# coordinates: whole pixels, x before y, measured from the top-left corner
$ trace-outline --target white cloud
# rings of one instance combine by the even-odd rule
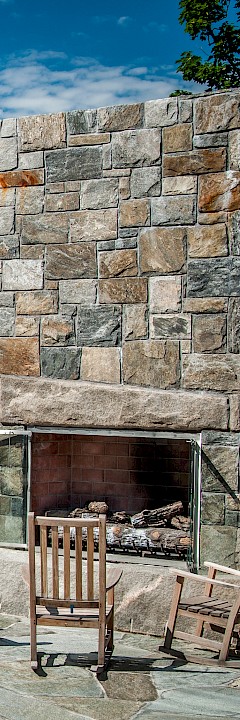
[[[121,26],[125,26],[128,25],[131,20],[132,19],[128,16],[122,16],[117,19],[117,24]]]
[[[0,117],[57,112],[80,108],[81,109],[143,101],[151,99],[166,97],[175,89],[180,86],[189,88],[198,91],[198,87],[180,82],[180,77],[176,78],[174,73],[157,72],[146,66],[133,67],[125,66],[104,66],[93,58],[76,58],[67,63],[65,53],[50,51],[39,52],[30,50],[21,57],[10,57],[5,67],[0,70]]]

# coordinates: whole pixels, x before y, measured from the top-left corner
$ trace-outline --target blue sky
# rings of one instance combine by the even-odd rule
[[[192,49],[193,45],[178,21],[179,9],[177,0],[121,0],[118,4],[108,0],[86,2],[81,0],[43,0],[39,3],[33,0],[0,0],[0,25],[1,29],[0,64],[0,117],[55,112],[81,108],[86,108],[141,101],[168,96],[176,87],[187,88],[193,91],[199,91],[199,86],[183,82],[176,72],[175,61],[183,50]],[[198,46],[194,48],[198,53],[202,50]]]

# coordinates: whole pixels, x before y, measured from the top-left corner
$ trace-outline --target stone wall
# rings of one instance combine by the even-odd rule
[[[238,541],[238,504],[228,491],[238,492],[238,452],[240,428],[240,94],[236,91],[191,97],[172,98],[132,105],[3,120],[0,129],[0,247],[1,268],[0,327],[1,423],[20,424],[187,430],[206,431],[206,455],[203,476],[203,517],[207,546],[210,532],[221,526],[236,549]],[[213,478],[211,464],[218,470]]]

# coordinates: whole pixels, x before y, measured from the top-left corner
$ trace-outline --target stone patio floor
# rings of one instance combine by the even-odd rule
[[[43,628],[38,631],[38,649],[40,656],[40,669],[34,673],[30,667],[29,623],[27,618],[7,615],[2,613],[0,617],[0,720],[117,720],[194,720],[212,720],[240,718],[240,661],[238,669],[222,668],[188,663],[168,657],[158,650],[161,639],[152,636],[115,632],[115,649],[108,670],[99,680],[90,672],[90,665],[94,663],[96,650],[96,633],[92,630],[82,630],[77,633],[73,629],[51,628],[47,631]]]

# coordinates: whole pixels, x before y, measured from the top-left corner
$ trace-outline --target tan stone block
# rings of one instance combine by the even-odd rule
[[[221,298],[217,297],[211,298],[212,297],[200,298],[190,298],[183,299],[183,311],[185,312],[202,313],[227,312],[228,308],[228,302],[227,298]]]
[[[117,348],[83,347],[82,352],[80,376],[82,380],[90,382],[115,383],[120,383],[120,360],[119,349]]]
[[[42,212],[43,208],[44,196],[44,187],[22,187],[16,189],[16,213],[20,215],[38,214]]]
[[[40,374],[39,359],[39,343],[37,338],[8,338],[4,339],[0,339],[0,373],[7,375],[17,375],[21,376],[26,375],[38,376]]]
[[[89,278],[93,278],[97,276],[96,259],[96,250],[94,242],[86,243],[72,244],[68,244],[48,246],[46,250],[46,265],[45,274],[47,278],[56,280],[61,279],[67,279],[84,277]]]
[[[123,278],[115,279],[99,280],[99,304],[110,303],[145,303],[147,300],[147,281],[143,278]]]
[[[240,169],[240,130],[238,129],[239,130],[234,130],[229,133],[229,169],[231,170],[235,170],[239,171]]]
[[[200,211],[212,213],[216,211],[229,210],[229,211],[238,209],[240,205],[240,172],[234,171],[228,171],[225,173],[213,173],[199,179],[199,207]]]
[[[53,183],[55,182],[51,183],[46,183],[46,192],[49,193],[57,194],[60,193],[64,193],[66,184],[68,183],[60,182]],[[76,189],[80,190],[80,181],[74,181],[72,182],[77,182],[78,188]]]
[[[226,150],[223,148],[217,148],[215,149],[201,149],[179,154],[165,155],[163,159],[163,177],[184,175],[191,174],[189,175],[216,172],[224,171],[226,167]]]
[[[69,180],[62,184],[65,185],[65,192],[78,192],[80,191],[81,183],[79,180]],[[56,190],[56,192],[60,192],[58,191]],[[64,192],[64,187],[63,190]]]
[[[137,251],[133,249],[123,250],[108,251],[99,253],[99,277],[105,278],[114,277],[132,276],[136,276],[138,272],[137,259]]]
[[[149,279],[150,301],[150,311],[153,313],[178,312],[181,308],[181,276],[171,276],[167,277],[161,276],[163,277],[153,277]]]
[[[15,333],[17,337],[33,337],[39,335],[39,319],[34,317],[28,316],[17,316],[15,324]]]
[[[182,339],[184,340],[181,340],[180,345],[182,354],[188,354],[192,352],[192,345],[191,340],[186,339]]]
[[[59,282],[56,280],[49,280],[45,278],[44,287],[47,290],[58,289],[59,285]]]
[[[41,344],[44,346],[55,346],[57,345],[64,346],[75,345],[75,340],[74,327],[73,320],[66,317],[56,316],[52,317],[43,318],[41,322]]]
[[[4,207],[13,206],[15,202],[15,188],[10,188],[8,189],[0,189],[0,207]]]
[[[136,103],[129,105],[129,104],[110,107],[99,108],[97,112],[98,122],[98,126],[100,130],[109,131],[118,131],[141,127],[143,123],[143,111],[144,107],[142,103]]]
[[[192,354],[183,358],[183,368],[182,387],[194,390],[214,390],[220,392],[230,392],[239,390],[240,380],[240,356],[229,354],[222,355],[218,354]]]
[[[1,492],[9,496],[22,496],[23,492],[23,475],[22,468],[12,467],[1,467],[0,472],[0,476]],[[14,521],[17,520],[15,516]],[[22,518],[21,521],[22,524]]]
[[[97,281],[90,279],[74,279],[72,280],[61,280],[59,283],[59,292],[60,302],[63,304],[67,304],[90,305],[94,305],[96,301],[96,291]]]
[[[147,312],[147,307],[145,304],[141,305],[142,304],[136,305],[137,304],[129,305],[124,305],[123,316],[123,337],[125,341],[130,340],[134,340],[143,339],[147,338],[148,331]]]
[[[177,227],[166,228],[158,227],[146,229],[140,231],[139,245],[140,263],[140,268],[141,274],[151,274],[155,272],[159,274],[178,272],[183,271],[185,267],[185,249],[184,245],[185,229]]]
[[[176,387],[179,380],[179,343],[171,341],[157,341],[151,340],[149,341],[140,340],[127,343],[123,346],[123,381],[127,384],[132,384],[163,388]]]
[[[55,212],[53,216],[51,213],[46,213],[39,215],[33,215],[23,216],[22,221],[22,235],[21,240],[22,244],[30,245],[37,244],[62,244],[68,241],[68,228],[69,220],[67,214],[60,212],[59,213]]]
[[[190,150],[192,149],[192,123],[185,123],[183,124],[177,124],[173,126],[163,128],[162,134],[163,138],[163,153],[171,153]]]
[[[198,222],[199,224],[208,225],[212,225],[220,223],[224,223],[227,224],[228,214],[229,213],[222,211],[218,211],[220,212],[213,212],[205,213],[199,212],[198,215]]]
[[[110,168],[112,169],[107,169],[103,170],[103,177],[107,177],[112,178],[116,177],[117,178],[126,177],[130,176],[131,172],[130,168]]]
[[[45,255],[45,246],[43,245],[28,245],[30,246],[21,245],[20,250],[20,255],[21,259],[38,259],[43,260]]]
[[[112,209],[100,210],[84,210],[80,211],[74,215],[71,220],[71,242],[77,242],[97,240],[99,241],[114,239],[117,237],[117,209],[111,208]]]
[[[120,202],[120,226],[125,227],[138,227],[148,225],[150,224],[150,205],[148,200],[144,199],[141,200],[137,199]]]
[[[233,431],[240,432],[240,395],[239,393],[235,393],[230,396],[230,430]]]
[[[75,192],[68,192],[61,194],[53,194],[55,193],[50,194],[45,197],[45,211],[48,212],[64,211],[77,210],[79,209],[79,193]]]
[[[0,421],[5,424],[16,425],[48,425],[66,427],[70,426],[99,428],[99,418],[101,418],[101,428],[131,428],[159,430],[163,429],[200,432],[203,427],[207,429],[216,428],[226,430],[228,426],[228,398],[221,394],[205,392],[186,392],[181,390],[163,391],[154,388],[134,387],[121,385],[104,387],[90,383],[60,380],[12,377],[1,377],[1,396]],[[126,343],[125,349],[133,344]]]
[[[53,290],[41,290],[43,291],[21,292],[16,292],[16,311],[18,315],[39,315],[52,314],[57,312],[57,292]]]
[[[238,493],[236,493],[234,498],[230,495],[226,494],[225,499],[226,509],[234,511],[235,510],[240,510],[240,494]]]
[[[120,200],[124,200],[129,198],[130,196],[130,178],[128,177],[120,177],[119,182],[119,194]]]
[[[189,257],[212,257],[225,256],[228,254],[226,225],[222,223],[212,226],[201,226],[197,225],[192,228],[187,229],[188,253]]]
[[[68,145],[71,146],[94,145],[98,145],[102,144],[109,143],[111,138],[110,133],[97,133],[95,134],[87,134],[75,135],[69,136],[68,141]]]
[[[220,315],[216,314],[212,315],[202,315],[193,317],[193,353],[207,353],[211,352],[218,353],[226,353],[226,341],[227,343],[226,334],[227,332],[226,315]]]
[[[211,94],[207,97],[200,97],[195,100],[195,130],[196,134],[215,132],[239,127],[239,92],[230,93],[216,94],[217,95]]]
[[[236,491],[238,490],[238,474],[239,448],[235,446],[208,445],[203,445],[202,462],[202,486],[204,490],[220,492],[226,492],[226,487],[221,484],[221,479],[231,488]]]
[[[197,176],[186,175],[186,176],[164,178],[162,182],[162,195],[168,195],[195,194],[197,191]]]
[[[66,135],[65,118],[64,112],[59,114],[31,116],[18,118],[18,127],[20,147],[20,151],[33,150],[39,150],[56,148],[60,148],[65,146]]]
[[[37,169],[35,170],[17,170],[6,172],[0,173],[0,188],[23,187],[39,185],[44,185],[44,169]]]

